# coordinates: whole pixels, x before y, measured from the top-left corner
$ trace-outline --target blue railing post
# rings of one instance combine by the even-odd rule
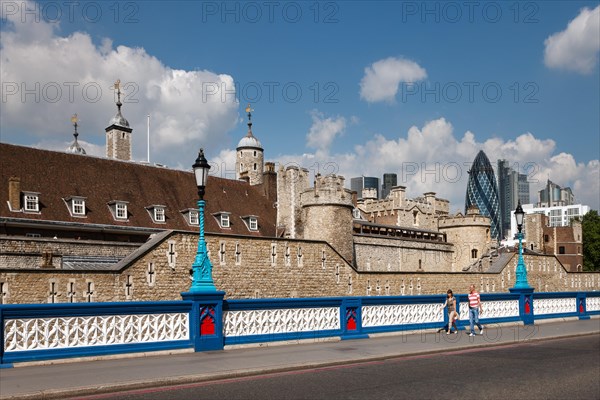
[[[5,323],[3,313],[3,309],[1,305],[0,306],[0,369],[5,368],[11,368],[13,364],[9,363],[5,363],[4,360],[4,339]]]
[[[343,340],[368,338],[368,335],[362,332],[362,303],[361,298],[355,297],[350,297],[348,298],[344,298],[340,307],[340,313],[342,333],[341,338]]]
[[[222,350],[224,346],[223,313],[223,300],[225,293],[224,291],[215,291],[211,293],[185,292],[181,294],[183,299],[188,300],[193,302],[192,308],[190,312],[190,339],[193,344],[195,352],[214,350]]]
[[[525,325],[534,325],[534,311],[533,294],[534,288],[515,288],[509,288],[509,292],[520,295],[519,300],[519,315],[521,319]]]
[[[577,307],[577,313],[580,320],[589,319],[591,318],[587,312],[587,293],[585,292],[578,292],[577,295],[576,305]]]

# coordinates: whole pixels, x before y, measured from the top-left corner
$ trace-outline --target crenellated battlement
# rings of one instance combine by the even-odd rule
[[[464,216],[459,214],[459,215],[451,217],[442,217],[438,219],[438,224],[439,228],[463,227],[472,226],[481,226],[490,227],[490,218],[486,216],[478,215],[468,215]]]
[[[352,192],[344,187],[344,177],[342,176],[332,174],[324,176],[318,175],[315,178],[315,184],[314,188],[307,189],[302,192],[300,200],[302,207],[305,207],[315,205],[338,205],[353,208],[352,197]]]

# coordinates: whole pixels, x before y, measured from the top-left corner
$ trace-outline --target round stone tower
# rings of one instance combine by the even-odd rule
[[[249,104],[246,110],[248,117],[248,134],[240,140],[236,149],[236,179],[247,179],[250,185],[259,185],[263,183],[264,153],[263,148],[258,139],[254,137],[252,131],[251,112],[252,110]]]
[[[438,230],[447,235],[447,241],[454,245],[454,250],[452,266],[452,272],[458,272],[481,259],[485,255],[489,252],[492,246],[491,229],[491,221],[489,217],[480,214],[479,209],[475,206],[470,206],[464,216],[460,213],[454,216],[449,216],[438,218]]]
[[[330,175],[324,176],[316,175],[315,180],[315,187],[301,192],[301,200],[304,239],[328,241],[348,262],[352,263],[353,259],[352,211],[353,207],[351,191],[344,188],[344,180],[343,176]]]

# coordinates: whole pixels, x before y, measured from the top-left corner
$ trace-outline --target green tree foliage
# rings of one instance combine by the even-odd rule
[[[583,252],[583,269],[587,271],[600,271],[600,217],[597,210],[591,210],[583,216],[582,220]]]

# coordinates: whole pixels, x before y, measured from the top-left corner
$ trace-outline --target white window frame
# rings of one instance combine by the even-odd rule
[[[24,211],[27,212],[39,212],[39,195],[35,193],[24,193]]]
[[[163,207],[154,207],[153,209],[154,221],[157,222],[164,222],[166,221],[165,214],[165,208]]]
[[[220,219],[219,221],[221,228],[230,228],[230,218],[229,214],[222,213],[221,215],[220,213]]]
[[[115,218],[118,219],[127,219],[127,212],[128,212],[126,203],[117,202],[116,204],[115,202]]]
[[[253,231],[257,231],[258,229],[258,219],[255,217],[249,217],[248,223],[249,227],[249,230]]]
[[[188,214],[188,221],[190,225],[199,225],[199,212],[195,210],[190,210]]]
[[[72,198],[71,201],[71,206],[72,214],[78,216],[84,216],[86,215],[85,208],[85,199],[79,198]],[[81,209],[78,211],[79,207]]]

